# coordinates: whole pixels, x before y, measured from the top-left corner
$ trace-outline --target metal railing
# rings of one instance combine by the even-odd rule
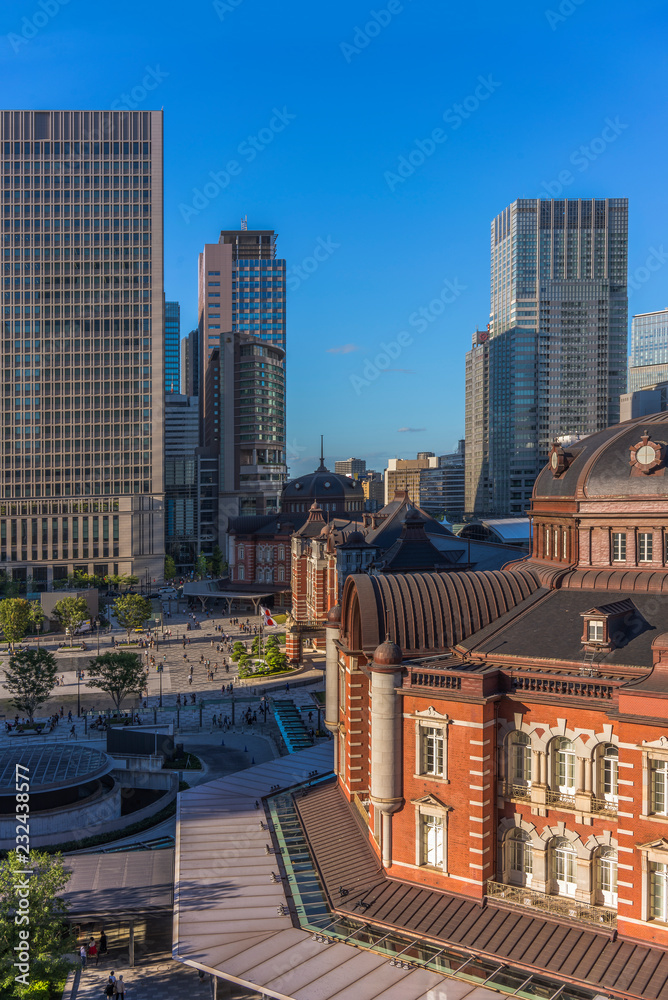
[[[617,915],[616,911],[593,905],[564,896],[544,894],[526,887],[514,886],[487,881],[487,897],[501,900],[555,916],[593,925],[615,928],[617,924]]]
[[[593,797],[591,810],[593,813],[606,814],[617,816],[618,808],[617,801],[609,801],[605,799]]]
[[[547,790],[547,803],[551,805],[558,805],[565,806],[569,808],[575,808],[575,795],[573,794],[563,793],[560,791]]]
[[[505,783],[504,788],[504,797],[529,801],[531,800],[531,786],[512,783]]]

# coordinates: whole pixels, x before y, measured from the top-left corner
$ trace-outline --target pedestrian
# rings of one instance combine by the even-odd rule
[[[105,988],[105,997],[114,997],[116,990],[116,978],[112,969],[108,979]]]
[[[125,985],[123,979],[123,975],[119,975],[116,984],[116,996],[120,997],[120,1000],[124,1000],[125,992]]]
[[[75,725],[72,725],[69,735],[71,737],[75,737]]]
[[[106,955],[107,951],[107,938],[103,926],[100,933],[99,946],[98,954]]]
[[[86,967],[87,953],[85,944],[82,944],[79,951],[80,957],[81,967],[83,971]]]
[[[92,960],[94,957],[96,966],[99,960],[98,952],[96,944],[94,938],[91,938],[88,947],[88,959]]]

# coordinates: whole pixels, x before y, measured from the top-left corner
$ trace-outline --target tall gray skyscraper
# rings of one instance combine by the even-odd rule
[[[200,400],[202,436],[209,453],[214,446],[219,458],[219,531],[222,536],[230,516],[275,512],[286,475],[285,452],[285,260],[277,257],[275,231],[242,229],[221,231],[218,243],[206,244],[199,258],[199,345],[203,387]]]
[[[530,502],[534,479],[544,463],[553,440],[563,435],[587,435],[619,421],[619,397],[625,388],[626,368],[628,203],[626,199],[559,200],[523,199],[511,203],[491,224],[491,304],[488,367],[489,451],[480,461],[489,468],[487,494],[469,484],[468,501],[475,492],[481,510],[520,514]],[[475,447],[467,426],[467,449]]]
[[[36,590],[78,569],[92,574],[134,573],[148,584],[162,578],[164,554],[163,499],[164,328],[163,255],[163,121],[161,112],[59,111],[3,111],[0,116],[5,198],[15,207],[4,216],[3,245],[5,294],[2,462],[3,480],[0,504],[0,563],[15,580],[31,579]]]
[[[201,391],[200,382],[199,349],[199,330],[193,330],[181,340],[181,393],[190,396],[199,396]]]

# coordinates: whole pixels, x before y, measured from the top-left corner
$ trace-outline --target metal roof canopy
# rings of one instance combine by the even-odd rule
[[[122,921],[149,914],[171,913],[173,904],[174,849],[169,848],[150,851],[132,851],[109,853],[67,855],[64,859],[66,869],[71,869],[72,875],[63,897],[69,906],[68,920],[98,919]]]
[[[116,766],[114,761],[99,750],[75,744],[55,743],[44,743],[37,745],[12,745],[0,751],[0,794],[14,794],[16,782],[29,781],[32,794],[55,789],[60,789],[89,782],[106,774]],[[18,740],[23,737],[14,737]]]

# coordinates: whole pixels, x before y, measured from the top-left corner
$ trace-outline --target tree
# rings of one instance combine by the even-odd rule
[[[207,561],[206,557],[204,553],[200,553],[197,558],[195,566],[195,574],[200,578],[204,578],[207,573]]]
[[[49,698],[55,683],[57,668],[55,656],[42,648],[35,650],[20,650],[11,653],[8,666],[5,670],[5,682],[7,689],[13,696],[13,705],[22,713],[27,714],[32,723],[36,708]]]
[[[177,573],[175,561],[171,555],[166,555],[164,565],[164,579],[168,581],[172,580],[176,577]]]
[[[129,642],[131,629],[138,628],[143,628],[152,615],[152,606],[150,600],[139,595],[133,594],[127,594],[114,601],[114,613],[119,624],[126,629]]]
[[[34,600],[29,602],[30,604],[30,626],[34,631],[41,632],[42,626],[45,619],[45,615],[39,600]]]
[[[9,644],[12,651],[14,647],[14,643],[21,640],[26,634],[31,623],[32,608],[29,601],[21,598],[8,598],[0,602],[0,623],[6,640]]]
[[[90,661],[88,673],[90,679],[86,686],[102,690],[111,697],[119,714],[123,700],[129,695],[140,695],[146,686],[148,675],[138,654],[124,651],[117,651],[99,655]]]
[[[114,574],[106,577],[105,579],[108,585],[114,586],[122,591],[125,587],[126,594],[130,589],[130,588],[138,583],[139,579],[137,576],[125,574]]]
[[[69,966],[68,961],[60,956],[74,950],[76,939],[66,921],[68,907],[62,897],[72,872],[66,869],[61,855],[31,850],[28,858],[12,850],[0,862],[0,993],[3,998],[37,995],[31,992],[40,980],[53,987],[63,978]],[[20,959],[29,950],[29,963]],[[18,778],[17,789],[23,784]]]
[[[53,610],[53,616],[65,630],[70,637],[70,645],[73,645],[73,638],[74,634],[91,616],[86,599],[82,597],[67,596],[57,602]]]
[[[222,574],[224,565],[223,554],[219,546],[217,544],[213,550],[212,558],[209,560],[208,565],[210,570],[214,576],[218,577]]]

